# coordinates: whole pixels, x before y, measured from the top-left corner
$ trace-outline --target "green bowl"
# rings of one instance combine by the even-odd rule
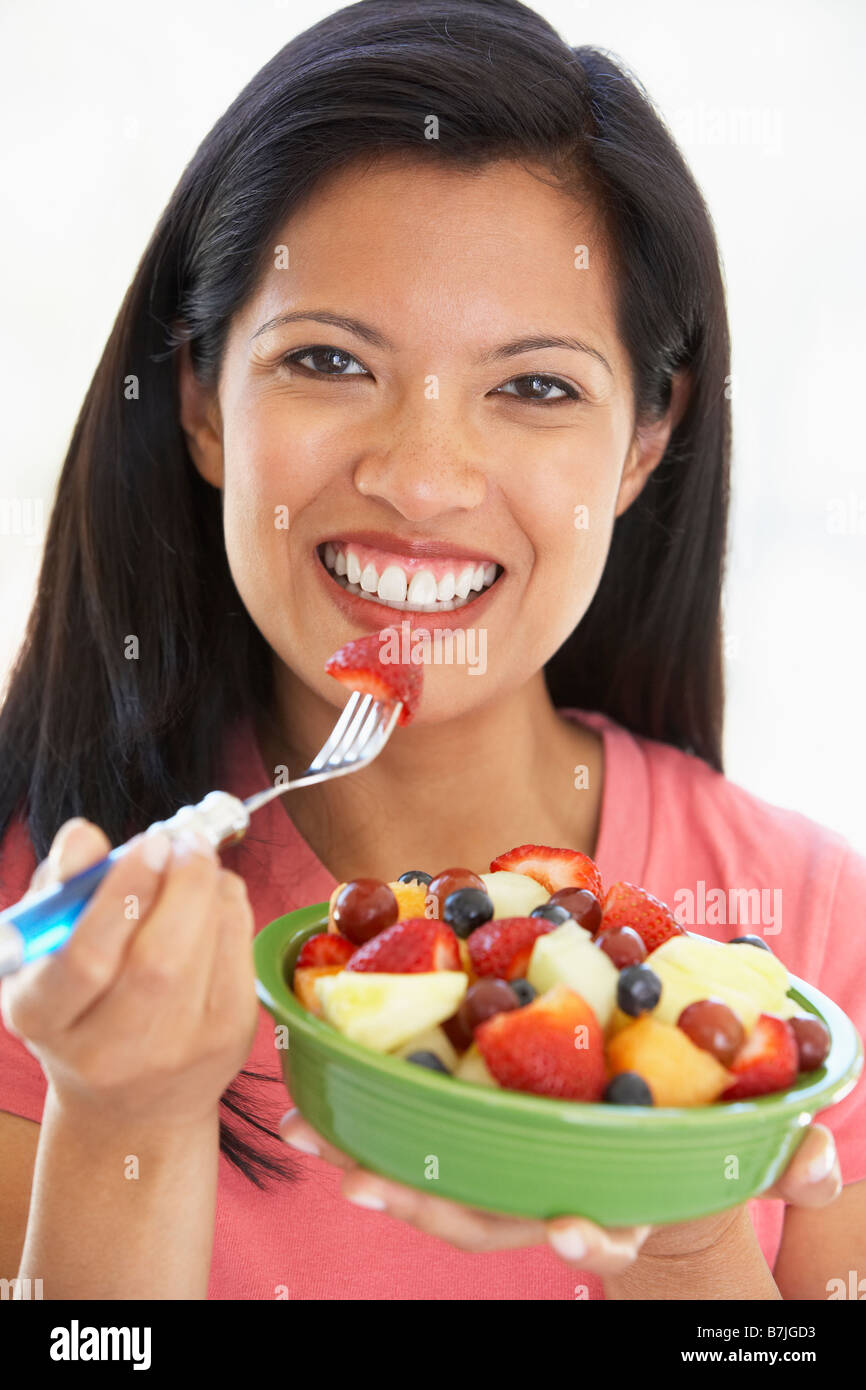
[[[823,1066],[803,1075],[787,1090],[749,1101],[720,1103],[694,1108],[633,1107],[552,1099],[460,1081],[356,1044],[307,1011],[295,998],[288,984],[302,943],[327,927],[327,902],[288,913],[265,926],[254,941],[258,996],[282,1029],[275,1034],[285,1079],[296,1108],[323,1137],[369,1170],[412,1187],[479,1208],[533,1218],[580,1215],[606,1226],[687,1221],[727,1209],[761,1193],[780,1176],[800,1141],[804,1127],[817,1112],[839,1101],[853,1089],[864,1062],[861,1040],[849,1018],[830,1000],[795,976],[789,994],[806,1011],[815,1013],[829,1028],[833,1044]]]

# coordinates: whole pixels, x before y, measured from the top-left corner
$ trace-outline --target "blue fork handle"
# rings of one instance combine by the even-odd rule
[[[57,886],[38,895],[31,901],[24,900],[12,906],[0,915],[0,930],[10,925],[21,937],[21,964],[26,963],[59,947],[68,938],[74,926],[99,884],[116,861],[129,847],[123,844],[114,849],[103,859]]]

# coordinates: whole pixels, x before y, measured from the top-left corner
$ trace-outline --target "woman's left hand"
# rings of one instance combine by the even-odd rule
[[[344,1171],[341,1193],[356,1204],[387,1213],[468,1252],[478,1253],[548,1244],[567,1264],[602,1276],[620,1274],[636,1260],[646,1241],[659,1246],[658,1253],[684,1255],[703,1250],[732,1224],[741,1206],[705,1219],[656,1227],[603,1228],[582,1217],[562,1217],[546,1221],[520,1218],[467,1207],[447,1199],[411,1188],[367,1171],[321,1137],[294,1109],[284,1116],[279,1129],[283,1140],[303,1153],[315,1154]],[[793,1206],[820,1207],[833,1201],[841,1189],[841,1177],[832,1134],[824,1125],[812,1124],[779,1180],[760,1197],[780,1199]]]

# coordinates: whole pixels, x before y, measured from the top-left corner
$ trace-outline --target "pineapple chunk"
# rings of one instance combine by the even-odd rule
[[[441,1027],[436,1026],[413,1035],[410,1039],[395,1050],[394,1055],[400,1057],[406,1057],[414,1052],[427,1051],[434,1053],[453,1074],[458,1062],[458,1054]]]
[[[489,1071],[477,1045],[473,1043],[462,1057],[453,1075],[460,1080],[494,1087],[499,1085]]]
[[[316,980],[314,986],[325,1020],[352,1040],[382,1052],[392,1051],[419,1033],[449,1018],[456,1010],[466,992],[468,981],[463,971],[441,971],[407,974],[344,971]]]
[[[494,918],[506,918],[530,915],[533,909],[548,901],[549,895],[546,889],[535,880],[524,874],[500,870],[480,875],[494,908]]]
[[[607,1029],[615,1010],[619,972],[606,953],[594,944],[590,933],[571,920],[535,940],[527,972],[527,979],[540,996],[558,984],[563,984],[574,990],[590,1005],[602,1029]]]
[[[790,981],[785,967],[770,953],[750,945],[722,943],[707,939],[678,936],[665,942],[648,956],[646,962],[662,980],[662,996],[652,1015],[661,1022],[675,1024],[687,1004],[711,997],[722,1000],[739,1016],[747,1033],[751,1032],[761,1012],[787,1017],[797,1008],[786,996]]]

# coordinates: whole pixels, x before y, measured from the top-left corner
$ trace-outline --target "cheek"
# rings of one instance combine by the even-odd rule
[[[545,448],[535,473],[537,484],[512,500],[514,513],[524,533],[532,539],[535,551],[531,584],[535,597],[552,605],[551,611],[563,614],[569,632],[585,610],[599,583],[608,552],[618,491],[624,445],[614,429],[606,425],[579,435],[569,431],[569,440],[556,450]]]
[[[268,585],[277,582],[282,587],[290,580],[289,543],[297,519],[339,470],[341,456],[337,432],[317,420],[313,411],[306,419],[303,411],[288,411],[283,402],[259,399],[245,408],[235,410],[224,425],[225,479],[223,511],[226,546],[231,569],[242,595],[267,592]]]

